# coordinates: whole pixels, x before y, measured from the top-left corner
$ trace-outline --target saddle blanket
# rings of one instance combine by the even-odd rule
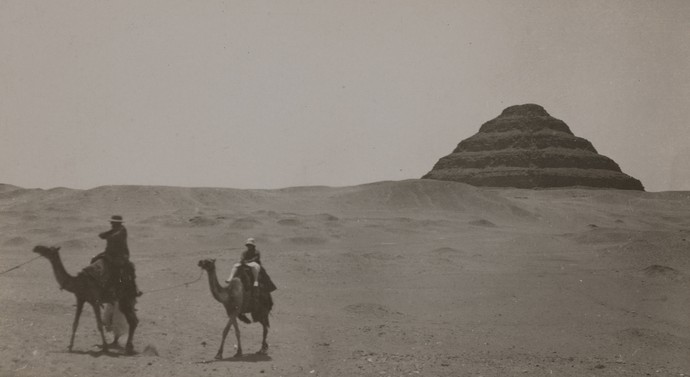
[[[108,266],[102,258],[97,260],[93,263],[83,269],[81,273],[86,275],[98,282],[101,286],[105,286],[108,281],[109,281],[110,273]]]

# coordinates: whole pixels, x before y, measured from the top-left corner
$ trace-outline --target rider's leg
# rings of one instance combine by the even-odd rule
[[[129,294],[134,294],[137,298],[144,294],[140,291],[136,283],[136,275],[135,268],[134,264],[128,261],[123,267],[123,272],[125,272],[127,276],[125,278],[129,285],[128,289],[130,290]]]
[[[251,268],[254,278],[254,286],[258,288],[259,282],[259,275],[261,267],[258,263],[254,262],[247,263],[247,265]]]
[[[240,263],[237,263],[232,267],[230,275],[226,280],[226,282],[230,282],[234,277],[236,273],[238,268],[240,265]]]
[[[250,267],[254,278],[253,288],[252,286],[251,291],[252,292],[251,297],[255,305],[259,305],[260,300],[259,283],[259,274],[261,267],[258,263],[254,262],[246,263],[246,265]],[[257,308],[258,306],[254,307]]]

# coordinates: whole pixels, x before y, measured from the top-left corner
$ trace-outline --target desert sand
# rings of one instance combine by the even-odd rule
[[[109,228],[107,218],[116,213],[124,216],[142,295],[137,306],[140,323],[134,338],[136,356],[100,352],[93,310],[87,306],[81,319],[73,353],[66,352],[75,310],[74,295],[60,290],[47,260],[41,258],[0,276],[0,376],[479,376],[682,376],[690,374],[690,192],[642,192],[580,188],[544,190],[478,188],[460,183],[425,180],[410,180],[345,187],[302,187],[274,190],[132,186],[111,186],[85,190],[62,188],[43,190],[0,185],[0,272],[32,259],[35,244],[62,246],[61,257],[69,273],[75,274],[105,246],[96,234]],[[245,358],[233,359],[234,335],[228,335],[224,360],[213,361],[227,317],[222,306],[211,297],[208,282],[196,262],[215,257],[220,278],[227,276],[247,237],[255,237],[265,266],[279,288],[274,294],[268,357],[251,355],[261,344],[261,325],[240,325]]]

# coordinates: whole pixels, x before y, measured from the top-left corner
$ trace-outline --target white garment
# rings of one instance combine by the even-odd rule
[[[103,323],[106,331],[112,332],[114,337],[117,338],[128,333],[128,323],[124,314],[120,311],[118,302],[114,304],[106,303],[103,318]]]

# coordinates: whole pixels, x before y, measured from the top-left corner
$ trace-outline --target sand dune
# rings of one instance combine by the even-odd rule
[[[559,375],[564,376],[671,376],[690,375],[690,328],[687,320],[690,309],[690,192],[655,193],[582,189],[534,190],[478,188],[459,183],[424,180],[408,180],[347,187],[300,187],[271,190],[137,186],[108,186],[85,190],[63,188],[44,190],[0,185],[0,269],[4,271],[33,257],[30,249],[37,244],[60,245],[66,270],[74,275],[104,246],[97,233],[107,228],[110,214],[123,214],[130,234],[130,247],[144,295],[137,306],[141,324],[134,342],[140,354],[131,358],[99,356],[95,347],[98,339],[91,310],[84,311],[73,354],[65,353],[74,311],[72,294],[60,291],[47,261],[40,259],[0,276],[0,336],[0,376],[124,375],[171,376],[179,375],[366,376],[398,375],[449,376]],[[214,356],[226,318],[222,307],[212,299],[206,279],[184,286],[199,277],[198,259],[216,257],[219,277],[227,276],[247,237],[256,237],[266,267],[277,284],[268,358],[204,364]],[[241,325],[245,350],[259,347],[261,327]],[[229,336],[226,351],[235,342]]]
[[[479,189],[462,183],[425,180],[410,180],[398,182],[382,182],[358,186],[337,188],[317,187],[301,187],[277,190],[241,190],[217,188],[189,188],[142,186],[107,186],[86,190],[75,190],[63,189],[58,191],[33,189],[19,189],[12,191],[16,197],[11,201],[4,200],[3,207],[9,210],[70,209],[77,207],[82,211],[105,211],[118,209],[136,212],[177,209],[200,209],[221,208],[235,211],[257,209],[287,212],[311,213],[313,209],[332,208],[338,211],[349,210],[412,210],[417,209],[451,211],[494,211],[500,214],[517,214],[529,217],[528,212],[515,203],[491,191]]]

